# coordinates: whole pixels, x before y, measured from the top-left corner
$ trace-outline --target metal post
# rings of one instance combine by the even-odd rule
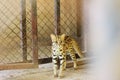
[[[27,44],[26,31],[26,0],[21,0],[21,19],[20,23],[21,33],[21,37],[22,41],[21,44],[22,48],[23,60],[25,63],[27,60]]]
[[[32,40],[33,54],[33,62],[34,64],[38,64],[38,41],[37,28],[37,4],[36,0],[31,0],[31,11],[32,25]]]
[[[60,30],[60,0],[54,0],[55,4],[55,34],[59,35],[61,31]]]
[[[77,24],[77,36],[80,37],[82,36],[82,9],[83,3],[82,5],[82,0],[76,0],[76,10],[77,8],[76,12]]]
[[[85,52],[84,48],[85,50],[84,46],[85,48],[84,39],[84,31],[82,17],[83,19],[83,0],[76,0],[76,15],[77,23],[76,21],[77,25],[77,37],[78,37],[81,48],[81,50],[84,50]]]

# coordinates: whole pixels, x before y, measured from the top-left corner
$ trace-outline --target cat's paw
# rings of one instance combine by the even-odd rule
[[[84,58],[84,55],[81,55],[80,58]]]
[[[54,74],[54,78],[58,77],[57,73],[55,76]]]
[[[64,68],[63,71],[66,71],[66,68]]]
[[[77,66],[73,68],[75,69],[73,70],[76,70],[80,68]]]
[[[61,78],[59,79],[66,77],[63,75],[59,75],[58,78]]]

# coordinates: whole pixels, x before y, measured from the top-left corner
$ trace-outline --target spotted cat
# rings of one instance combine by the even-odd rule
[[[54,64],[54,68],[53,66],[54,72],[54,77],[58,77],[56,76],[61,77],[63,77],[63,70],[67,69],[66,68],[66,54],[69,53],[74,63],[74,67],[76,70],[77,66],[75,54],[75,50],[82,59],[83,56],[79,47],[78,46],[77,42],[72,38],[68,36],[64,35],[66,34],[58,35],[51,34],[50,37],[51,35],[52,45],[52,60]],[[59,66],[60,67],[59,74],[57,74],[57,70]],[[60,63],[60,66],[56,65],[58,64],[58,59]]]

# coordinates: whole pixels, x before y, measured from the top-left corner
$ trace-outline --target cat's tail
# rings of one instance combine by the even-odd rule
[[[73,41],[73,47],[75,51],[76,51],[80,58],[83,58],[83,56],[84,58],[83,53],[79,47],[76,41]]]

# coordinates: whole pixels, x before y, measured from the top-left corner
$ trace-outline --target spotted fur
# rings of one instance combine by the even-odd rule
[[[76,70],[77,66],[75,52],[76,51],[80,57],[84,57],[83,56],[79,47],[78,46],[77,42],[72,38],[68,36],[64,35],[66,34],[58,35],[51,34],[52,46],[52,60],[54,64],[54,68],[53,66],[54,72],[54,77],[58,77],[56,76],[62,77],[63,75],[63,70],[67,69],[66,68],[66,54],[69,53],[74,63],[74,67]],[[60,68],[59,73],[58,75],[57,72],[58,67],[61,67]],[[58,66],[58,62],[60,62],[60,66],[59,66]]]

